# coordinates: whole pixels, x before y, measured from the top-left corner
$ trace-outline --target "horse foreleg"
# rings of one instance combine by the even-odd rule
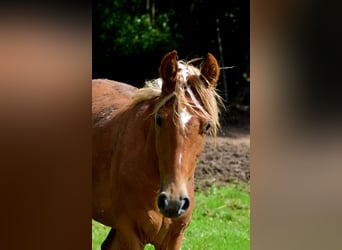
[[[101,250],[143,250],[145,245],[141,243],[139,239],[135,236],[134,232],[130,231],[125,231],[121,230],[111,229],[105,240],[102,244],[101,246]]]
[[[180,250],[181,244],[182,244],[183,236],[184,235],[180,235],[175,238],[166,238],[160,246],[156,246],[155,250]]]

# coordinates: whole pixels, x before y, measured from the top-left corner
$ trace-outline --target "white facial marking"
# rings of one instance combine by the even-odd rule
[[[190,120],[192,116],[192,115],[187,112],[186,108],[183,108],[180,114],[181,125],[183,129],[184,128],[185,128],[186,125]]]
[[[179,158],[179,165],[181,165],[182,161],[182,153],[180,153]]]

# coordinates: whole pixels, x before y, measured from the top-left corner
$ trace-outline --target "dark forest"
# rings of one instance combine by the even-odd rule
[[[159,64],[164,54],[174,49],[178,51],[179,59],[191,59],[201,57],[205,57],[208,52],[212,53],[218,60],[222,68],[218,88],[228,108],[243,111],[249,110],[249,91],[250,83],[249,79],[250,61],[250,20],[249,1],[243,0],[220,1],[216,0],[172,0],[159,1],[151,0],[102,0],[93,2],[93,23],[92,78],[106,78],[127,83],[141,88],[145,81],[157,78]]]

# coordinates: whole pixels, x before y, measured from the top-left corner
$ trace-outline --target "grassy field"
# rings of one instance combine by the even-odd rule
[[[182,250],[246,250],[250,249],[250,197],[248,184],[241,184],[237,185],[231,185],[224,187],[212,187],[204,192],[195,193],[195,206],[191,223],[186,231],[182,245]],[[92,232],[92,250],[99,250],[102,242],[105,238],[110,228],[105,227],[97,222],[93,221]],[[152,245],[146,245],[145,250],[155,249]]]

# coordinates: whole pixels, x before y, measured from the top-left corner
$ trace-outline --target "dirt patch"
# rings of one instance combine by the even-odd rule
[[[198,162],[195,173],[195,180],[196,190],[202,190],[214,185],[226,185],[230,183],[249,183],[250,179],[250,144],[249,121],[247,121],[241,126],[232,125],[232,123],[226,123],[224,127],[220,131],[219,135],[216,139],[216,146],[214,137],[208,136],[206,142],[204,149],[198,160]]]

